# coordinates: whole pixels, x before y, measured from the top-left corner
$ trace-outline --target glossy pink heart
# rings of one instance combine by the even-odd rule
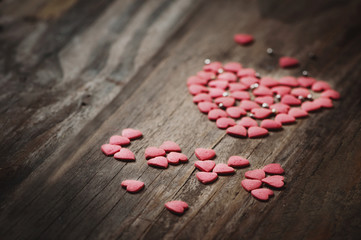
[[[248,171],[245,173],[245,177],[250,179],[254,179],[263,180],[261,179],[265,178],[265,174],[264,170],[260,169],[256,169],[254,170]]]
[[[201,171],[207,172],[211,172],[215,166],[216,165],[214,161],[212,160],[205,160],[203,161],[196,161],[194,165],[195,165],[195,167],[199,169]]]
[[[107,144],[103,144],[101,147],[102,152],[106,155],[109,156],[110,156],[116,153],[117,152],[119,152],[121,148],[121,146],[117,145]]]
[[[288,68],[295,67],[299,65],[299,61],[297,59],[290,57],[281,57],[279,60],[279,66],[283,68]]]
[[[196,175],[197,179],[202,183],[204,184],[208,184],[213,182],[217,180],[218,176],[217,173],[211,172],[197,172]]]
[[[133,161],[135,160],[135,156],[133,152],[130,150],[126,148],[121,148],[120,151],[114,154],[114,158],[119,160],[128,161]]]
[[[218,128],[223,129],[236,125],[236,122],[231,118],[226,117],[222,117],[216,120],[216,124]]]
[[[241,137],[245,137],[247,136],[247,132],[246,128],[240,125],[237,125],[230,127],[226,129],[227,134],[232,135],[230,136]]]
[[[131,140],[136,139],[142,137],[142,135],[143,135],[141,131],[134,129],[128,128],[123,130],[122,131],[122,136],[126,137]]]
[[[195,154],[198,159],[201,160],[208,160],[213,159],[216,155],[215,151],[213,149],[197,148],[195,150]]]
[[[115,145],[119,145],[122,146],[130,144],[130,139],[126,137],[118,135],[113,135],[115,136],[110,137],[109,144]]]
[[[268,119],[266,119],[262,121],[260,125],[263,128],[270,130],[275,130],[282,129],[282,123],[278,122],[274,120]]]
[[[168,168],[168,162],[167,158],[160,156],[161,157],[156,157],[148,160],[147,163],[150,166],[160,168]]]
[[[263,201],[267,201],[271,195],[272,196],[274,194],[272,190],[265,188],[261,188],[259,189],[255,189],[251,191],[252,196],[259,200]]]
[[[228,160],[228,166],[235,168],[241,168],[246,167],[250,165],[249,160],[240,156],[231,156]]]
[[[255,126],[248,128],[248,136],[251,138],[263,137],[268,135],[268,130],[264,128]]]
[[[211,120],[216,120],[220,118],[224,118],[228,116],[228,115],[224,110],[220,109],[213,109],[208,112],[208,119]]]
[[[264,165],[263,171],[269,174],[282,174],[284,173],[284,169],[282,168],[280,164],[276,163],[273,163],[269,164],[265,166]]]
[[[262,182],[272,187],[278,188],[282,188],[284,185],[284,181],[283,183],[284,177],[279,175],[273,175],[275,176],[270,176],[263,179],[262,178]]]
[[[176,200],[174,201],[170,201],[166,203],[165,202],[165,207],[171,212],[178,215],[182,215],[189,207],[187,203],[183,201],[180,201]]]
[[[183,163],[188,162],[188,157],[184,154],[177,152],[171,152],[167,155],[167,159],[170,164],[179,164],[180,162]]]
[[[252,179],[245,179],[241,181],[241,184],[244,189],[249,192],[255,189],[259,189],[257,188],[261,187],[262,183],[260,180]]]
[[[135,193],[138,192],[144,188],[144,183],[140,181],[134,180],[124,180],[123,182],[122,180],[121,186],[126,188],[126,192],[127,191],[131,193]]]
[[[172,141],[166,141],[164,142],[163,142],[161,146],[159,148],[164,150],[166,152],[180,152],[181,150],[180,146],[176,143]]]
[[[161,156],[165,156],[166,154],[165,150],[160,148],[154,147],[148,147],[147,149],[146,147],[145,154],[145,158],[147,159],[156,157]]]
[[[219,175],[226,175],[233,174],[235,172],[234,168],[231,167],[226,164],[222,163],[219,163],[214,167],[213,172],[218,174]]]

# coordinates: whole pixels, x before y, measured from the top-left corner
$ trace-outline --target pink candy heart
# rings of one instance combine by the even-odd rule
[[[237,77],[234,73],[228,72],[224,72],[218,75],[218,79],[223,80],[230,82],[234,82],[237,81]]]
[[[300,97],[307,98],[310,93],[308,89],[306,88],[295,88],[291,90],[291,94],[297,97],[302,96]]]
[[[218,177],[217,173],[211,172],[197,172],[196,175],[197,178],[201,183],[206,184],[214,182]]]
[[[219,62],[214,62],[204,65],[203,70],[207,72],[212,72],[216,73],[221,67],[222,69],[222,64]]]
[[[182,215],[189,207],[187,203],[183,201],[179,201],[175,200],[177,201],[172,201],[165,203],[165,207],[171,212],[178,215]]]
[[[240,82],[244,85],[249,87],[253,85],[254,84],[259,83],[259,81],[256,77],[252,76],[244,76],[246,77],[242,77],[240,80]]]
[[[171,152],[167,155],[167,159],[170,164],[179,164],[179,162],[183,163],[188,161],[188,159],[186,155],[178,152]]]
[[[238,91],[234,91],[232,92],[231,90],[231,96],[238,100],[249,100],[250,98],[250,94],[248,92],[244,91],[236,90]]]
[[[313,84],[311,89],[313,90],[311,91],[319,92],[325,90],[331,89],[331,87],[327,82],[323,81],[318,81]]]
[[[223,117],[218,119],[217,118],[216,123],[217,127],[221,129],[227,128],[232,126],[236,125],[236,122],[232,119],[227,117]]]
[[[248,135],[250,138],[263,137],[268,135],[268,130],[264,128],[255,126],[248,128]]]
[[[194,103],[205,102],[211,102],[213,101],[211,96],[208,94],[204,93],[200,93],[193,97],[193,101]]]
[[[265,86],[260,85],[260,86],[256,88],[253,92],[254,95],[257,96],[273,96],[273,94],[272,90]]]
[[[224,118],[228,116],[228,115],[224,110],[218,109],[213,109],[208,112],[208,119],[211,120],[216,120],[220,118]]]
[[[282,124],[279,122],[269,119],[266,119],[262,121],[260,125],[263,128],[270,130],[277,130],[282,128]]]
[[[212,80],[214,81],[210,81],[208,85],[211,87],[217,88],[225,90],[227,87],[228,89],[228,82],[223,80]]]
[[[293,116],[295,118],[300,118],[307,117],[308,115],[307,111],[304,110],[300,108],[291,108],[288,113],[288,115]]]
[[[166,154],[165,150],[160,148],[154,147],[148,147],[147,149],[146,147],[145,154],[145,158],[147,159],[156,157],[161,156],[165,156]]]
[[[223,89],[215,88],[209,88],[209,95],[213,98],[217,98],[223,96],[224,91]]]
[[[201,160],[209,160],[214,158],[216,154],[214,150],[213,149],[197,148],[195,150],[195,154],[198,159]]]
[[[223,68],[225,71],[234,72],[238,72],[242,67],[242,65],[240,63],[236,62],[230,62],[226,64],[225,64]]]
[[[121,147],[122,146],[109,144],[105,144],[101,146],[101,149],[104,154],[108,156],[110,156],[120,151]]]
[[[254,126],[258,126],[257,122],[253,119],[249,117],[244,117],[237,123],[240,125],[246,128],[248,128]]]
[[[216,98],[215,101],[216,104],[223,104],[223,106],[227,108],[228,107],[229,107],[233,106],[235,102],[235,98],[231,97],[218,97],[220,98]]]
[[[301,108],[302,109],[308,112],[311,112],[319,110],[321,107],[322,106],[318,103],[313,101],[311,102],[306,102],[302,103]]]
[[[321,97],[330,98],[336,100],[340,99],[340,94],[336,91],[332,89],[329,89],[325,90],[325,91],[321,93]]]
[[[275,87],[274,87],[271,89],[273,92],[274,93],[282,96],[286,94],[289,94],[291,92],[291,88],[287,86],[277,86]]]
[[[269,117],[272,113],[273,112],[269,109],[263,108],[255,108],[251,110],[251,111],[255,118],[259,119],[263,119]]]
[[[269,96],[265,96],[261,97],[256,97],[254,100],[256,103],[261,104],[265,103],[269,105],[273,104],[274,102],[274,101],[273,97]]]
[[[122,130],[122,136],[126,137],[131,140],[136,139],[142,137],[142,132],[138,130],[129,128]]]
[[[235,168],[241,168],[249,166],[250,164],[248,159],[238,156],[231,156],[228,161],[228,166]]]
[[[303,87],[309,87],[313,85],[314,82],[315,84],[316,80],[316,79],[309,77],[300,77],[297,79],[300,86]]]
[[[267,87],[273,87],[279,85],[279,82],[276,80],[270,77],[262,77],[260,81],[260,84]]]
[[[203,78],[201,78],[198,76],[192,76],[188,78],[187,81],[187,86],[194,85],[206,85],[208,82],[208,80]]]
[[[199,110],[203,113],[208,113],[210,110],[218,108],[218,107],[215,103],[209,102],[199,102],[198,105]]]
[[[235,34],[234,37],[234,41],[239,44],[242,45],[247,45],[253,42],[253,40],[254,40],[252,35],[246,34]]]
[[[287,94],[283,96],[281,100],[281,103],[289,105],[300,105],[302,103],[301,100],[292,95]]]
[[[245,137],[247,136],[247,132],[246,128],[240,125],[237,125],[230,127],[226,129],[227,134],[238,137]]]
[[[206,160],[202,161],[196,161],[194,165],[195,165],[195,167],[202,171],[207,172],[211,172],[215,166],[216,165],[214,161],[210,160]]]
[[[283,183],[284,177],[279,175],[274,175],[276,176],[270,176],[263,179],[262,178],[262,182],[272,187],[279,188],[283,187],[284,185],[284,181]]]
[[[319,105],[324,108],[332,108],[333,106],[332,100],[328,98],[325,98],[321,97],[321,98],[316,99],[315,98],[314,103]]]
[[[269,197],[273,195],[273,191],[269,189],[263,188],[259,188],[261,189],[255,189],[251,191],[252,196],[253,196],[257,199],[262,201],[266,201],[270,198]]]
[[[275,121],[280,122],[282,124],[290,124],[296,122],[295,117],[292,116],[284,113],[279,113],[281,114],[277,114],[275,118]]]
[[[232,92],[240,92],[244,94],[245,95],[239,95],[238,93],[239,98],[237,98],[235,97],[237,96],[232,96],[238,99],[250,99],[250,96],[248,92],[247,92],[243,90],[247,90],[249,87],[241,83],[237,83],[239,82],[235,83],[230,83],[229,86],[229,91]]]
[[[279,66],[283,68],[286,68],[295,67],[299,65],[299,61],[297,59],[289,57],[281,57],[279,60]]]
[[[123,182],[122,180],[121,186],[126,188],[126,192],[127,191],[131,193],[135,193],[138,192],[144,188],[144,183],[140,181],[134,180],[124,180]]]
[[[133,152],[130,150],[126,148],[121,148],[120,151],[114,154],[114,158],[120,160],[129,161],[133,161],[135,160],[135,156]]]
[[[188,88],[189,92],[193,95],[196,95],[202,93],[208,93],[208,88],[202,85],[199,85],[196,84],[188,86]]]
[[[263,168],[263,171],[269,174],[282,174],[284,173],[284,169],[282,168],[280,164],[276,163],[272,163],[267,165]]]
[[[262,183],[260,180],[252,179],[245,179],[241,181],[241,184],[244,189],[249,192],[255,189],[259,189],[257,188],[261,187]]]
[[[248,171],[245,173],[245,177],[250,179],[254,179],[261,180],[264,178],[265,178],[265,174],[264,170],[260,169],[256,169],[254,170]]]
[[[220,164],[216,164],[215,168],[214,166],[213,172],[218,174],[221,175],[226,175],[233,174],[235,172],[234,168],[231,167],[226,164],[222,163],[218,163]]]
[[[164,168],[168,168],[168,162],[167,158],[160,156],[161,157],[156,157],[149,160],[147,162],[148,165],[153,167]]]
[[[122,146],[130,144],[130,139],[129,139],[126,137],[121,136],[117,135],[115,135],[111,137],[109,141],[109,144],[114,145],[120,145]]]
[[[247,113],[243,108],[239,107],[229,107],[226,109],[226,113],[229,114],[227,115],[233,118],[240,118],[242,116],[247,114]]]
[[[241,78],[242,77],[248,76],[252,76],[254,77],[256,73],[254,69],[250,68],[244,68],[240,69],[237,73],[237,76]]]
[[[278,113],[288,113],[288,112],[290,108],[290,106],[282,103],[277,103],[270,106],[271,109],[275,109],[277,112]]]
[[[299,84],[296,78],[291,76],[286,76],[279,79],[279,84],[282,85],[288,86],[291,87],[297,87]]]
[[[172,141],[166,141],[164,142],[163,142],[161,146],[159,148],[164,150],[166,152],[180,152],[181,150],[180,146],[176,143]]]
[[[239,106],[244,109],[248,111],[253,109],[254,108],[260,108],[260,107],[256,102],[249,100],[242,100]]]

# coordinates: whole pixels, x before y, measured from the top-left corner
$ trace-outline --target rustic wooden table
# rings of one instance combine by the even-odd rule
[[[361,229],[361,18],[361,1],[332,0],[328,1],[306,0],[301,1],[271,0],[246,1],[144,0],[1,0],[0,5],[0,124],[1,128],[0,145],[0,233],[1,239],[226,239],[360,239]],[[263,75],[278,77],[291,74],[297,76],[306,68],[314,77],[328,81],[342,96],[333,109],[323,111],[262,139],[238,139],[227,136],[203,115],[192,102],[185,83],[187,78],[201,69],[205,58],[221,61],[240,61],[246,66],[255,68]],[[212,185],[201,185],[195,178],[194,147],[213,147],[217,153],[216,162],[226,162],[230,155],[242,155],[250,159],[252,167],[236,171],[234,176],[222,177]],[[239,186],[245,171],[261,167],[272,162],[280,162],[286,171],[286,187],[267,202],[257,201]],[[165,140],[176,140],[190,159],[189,163],[163,170],[148,167],[143,157],[145,147],[160,144]],[[99,148],[110,136],[127,127],[137,128],[143,131],[145,137],[132,143],[130,149],[136,153],[136,163],[124,163],[104,156]],[[120,182],[128,177],[145,181],[146,187],[140,194],[129,194],[120,188]],[[164,202],[180,198],[191,206],[181,218],[170,213],[164,207]],[[278,67],[277,60],[280,55],[294,56],[301,61],[301,66],[293,70],[283,70]],[[233,42],[233,33],[246,32],[255,35],[256,42],[248,47],[241,47]],[[275,49],[275,57],[266,54],[267,47]],[[311,51],[317,55],[316,61],[308,57]]]

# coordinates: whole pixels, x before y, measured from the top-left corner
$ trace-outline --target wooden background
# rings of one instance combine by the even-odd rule
[[[359,239],[361,232],[361,34],[361,1],[332,0],[328,1],[246,0],[242,1],[218,0],[117,0],[1,0],[0,5],[0,192],[0,239],[230,239]],[[298,77],[304,68],[313,76],[327,81],[342,94],[342,100],[335,103],[334,109],[323,111],[262,139],[237,139],[227,136],[203,115],[192,102],[186,87],[186,78],[201,69],[205,58],[221,61],[239,61],[248,67],[254,67],[263,75],[278,77],[291,74]],[[226,162],[230,155],[242,155],[250,159],[251,167],[237,171],[233,177],[221,177],[212,185],[201,185],[196,179],[193,164],[196,159],[193,153],[196,147],[213,147],[217,153],[216,162]],[[281,163],[286,171],[286,187],[266,203],[257,201],[239,186],[245,171],[258,168],[273,162]],[[165,140],[177,141],[190,159],[190,163],[163,170],[148,167],[144,158],[144,149],[148,146],[159,145]],[[104,156],[99,148],[111,136],[127,127],[143,130],[144,138],[133,142],[130,147],[137,157],[136,163],[124,163]],[[181,218],[169,213],[162,205],[172,199],[185,200],[191,207]],[[140,194],[129,194],[120,188],[121,181],[130,178],[145,181],[146,187]],[[276,65],[279,55],[292,55],[301,61],[301,67],[294,70],[282,70]],[[254,35],[256,41],[251,47],[240,47],[233,42],[233,33],[246,32]],[[277,52],[273,58],[265,53],[269,46]],[[317,59],[313,60],[308,57],[309,52],[315,52]]]

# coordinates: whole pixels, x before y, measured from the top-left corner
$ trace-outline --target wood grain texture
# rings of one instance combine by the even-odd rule
[[[0,4],[0,140],[0,239],[271,239],[358,239],[361,233],[361,81],[361,30],[361,4],[357,1],[306,1],[291,2],[284,0],[232,1],[194,1],[190,0],[158,1],[130,0],[86,1],[2,0]],[[253,67],[263,75],[278,77],[286,75],[299,75],[302,69],[307,69],[314,77],[328,81],[342,96],[333,109],[317,113],[263,139],[238,139],[228,136],[200,113],[193,103],[185,84],[187,77],[201,69],[205,58],[221,61],[239,61],[248,67]],[[230,155],[242,155],[250,159],[251,167],[237,171],[234,176],[220,178],[212,185],[202,185],[196,179],[193,164],[196,160],[194,153],[195,147],[213,147],[217,153],[216,162],[226,162]],[[245,171],[258,168],[273,162],[281,163],[286,171],[286,187],[266,203],[257,201],[240,187]],[[143,130],[144,138],[132,142],[129,148],[136,154],[136,163],[124,163],[104,156],[99,148],[108,138],[127,127]],[[149,146],[157,146],[166,140],[177,141],[191,162],[163,170],[148,167],[144,159],[144,149]],[[164,207],[164,202],[179,198],[190,204],[190,209],[181,217],[170,214]],[[140,194],[128,194],[120,188],[121,181],[128,178],[143,180],[146,186]],[[278,69],[277,60],[280,55],[289,55],[300,59],[301,67],[293,70]],[[248,47],[240,47],[233,42],[233,33],[246,32],[255,35],[256,42]],[[265,49],[272,47],[275,51],[275,57],[267,56]],[[314,52],[318,57],[315,61],[308,57],[308,52]]]

